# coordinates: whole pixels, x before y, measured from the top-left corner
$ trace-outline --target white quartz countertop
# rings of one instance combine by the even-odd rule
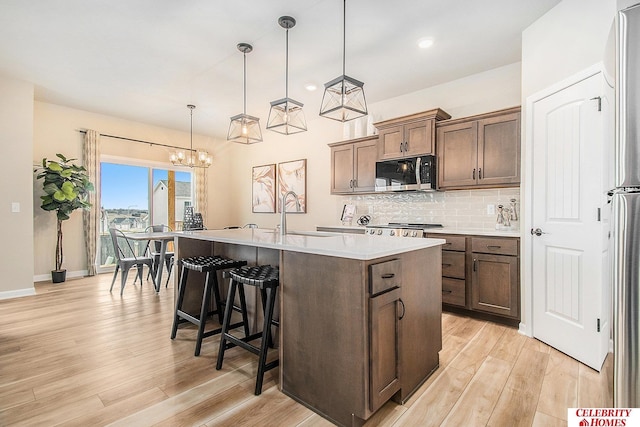
[[[185,237],[201,240],[298,252],[362,260],[370,260],[445,244],[445,239],[407,239],[392,237],[369,236],[356,234],[307,231],[291,231],[283,237],[278,232],[270,229],[248,228],[246,229],[235,229],[192,231],[174,232],[175,237]]]

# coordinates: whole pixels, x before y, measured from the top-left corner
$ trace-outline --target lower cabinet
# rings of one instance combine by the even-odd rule
[[[396,288],[388,292],[370,299],[370,362],[371,366],[370,373],[370,408],[373,412],[378,409],[400,389],[400,334],[401,312],[402,301],[400,288]]]
[[[441,247],[427,248],[371,260],[361,260],[283,251],[280,265],[281,331],[283,345],[280,358],[281,387],[282,391],[339,426],[361,425],[390,399],[404,404],[439,365],[439,352],[442,348]],[[305,269],[285,267],[304,265]]]
[[[446,239],[447,243],[443,246],[442,257],[442,300],[444,305],[457,307],[476,312],[482,312],[520,321],[519,238],[431,234],[427,237]]]

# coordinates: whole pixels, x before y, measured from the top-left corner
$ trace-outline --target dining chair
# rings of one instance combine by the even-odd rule
[[[154,267],[153,272],[160,268],[161,242],[159,241],[153,241],[153,251],[148,242],[147,246],[146,253],[153,258]],[[171,276],[174,257],[174,251],[166,251],[164,262],[168,272],[165,287],[167,287]],[[154,225],[148,226],[145,230],[145,232],[162,232],[173,231],[169,226],[162,224],[158,225]],[[150,269],[146,278],[149,279],[152,272]]]
[[[137,256],[130,242],[122,231],[111,227],[109,230],[114,248],[116,259],[116,266],[110,289],[112,291],[118,271],[122,269],[121,276],[121,289],[120,294],[122,297],[129,270],[133,267],[137,267],[137,276],[134,282],[139,278],[142,286],[143,278],[143,266],[147,265],[152,272],[154,272],[153,262],[153,258],[148,256]],[[155,273],[151,276],[155,287]]]

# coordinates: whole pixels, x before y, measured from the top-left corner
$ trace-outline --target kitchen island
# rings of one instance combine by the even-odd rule
[[[233,229],[176,233],[175,243],[176,259],[197,255],[222,255],[256,264],[280,265],[279,318],[280,387],[283,392],[338,425],[360,425],[389,399],[403,403],[429,376],[438,366],[438,353],[441,348],[441,246],[445,241],[441,239],[403,239],[313,232],[301,233],[291,232],[283,236],[273,230],[255,229]],[[195,300],[202,297],[196,291],[192,296]],[[260,323],[256,317],[253,328]],[[255,311],[256,303],[248,308]]]

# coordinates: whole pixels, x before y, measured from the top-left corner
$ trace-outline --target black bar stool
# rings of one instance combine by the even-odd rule
[[[238,261],[219,256],[195,256],[180,260],[182,267],[177,301],[174,316],[171,339],[176,337],[178,325],[188,321],[198,326],[198,331],[196,341],[195,356],[199,356],[203,339],[221,332],[223,328],[219,328],[205,332],[205,326],[207,317],[213,314],[218,314],[218,318],[221,325],[223,320],[223,312],[222,308],[225,304],[221,300],[217,276],[217,271],[227,269],[240,267],[246,265],[246,261]],[[199,319],[182,310],[183,303],[188,274],[190,270],[206,273],[202,304]],[[245,336],[249,336],[249,330],[244,292],[240,291],[241,308],[234,306],[232,298],[229,308],[242,313],[242,322],[230,325],[230,329],[243,325]],[[216,304],[216,310],[209,311],[212,291]]]
[[[273,320],[273,313],[279,282],[279,268],[268,265],[263,266],[246,266],[223,272],[224,276],[231,278],[230,287],[225,310],[216,369],[220,370],[222,366],[225,350],[237,346],[241,347],[259,356],[257,378],[255,390],[255,395],[261,395],[263,378],[265,372],[279,365],[278,359],[266,364],[267,346],[272,345],[271,334],[271,325],[279,326],[279,322]],[[244,285],[254,286],[260,289],[262,303],[264,314],[263,331],[241,338],[231,335],[228,330],[234,327],[230,323],[232,313],[231,309],[237,288],[242,296],[244,293]],[[260,348],[248,343],[258,338],[262,338]],[[245,302],[241,301],[242,309],[246,310]]]

